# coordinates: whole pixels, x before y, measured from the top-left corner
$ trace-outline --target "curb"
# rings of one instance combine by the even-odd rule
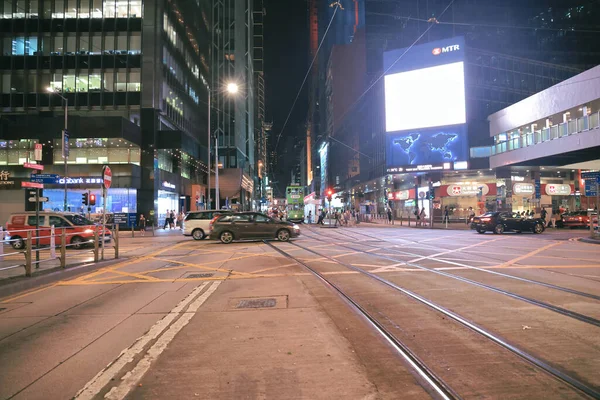
[[[600,245],[600,239],[584,238],[579,238],[578,241],[590,244],[593,244]]]

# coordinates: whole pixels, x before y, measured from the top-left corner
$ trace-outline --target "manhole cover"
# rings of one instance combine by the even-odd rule
[[[264,308],[275,307],[277,302],[275,298],[264,298],[262,299],[248,299],[240,300],[236,306],[236,308]]]
[[[215,274],[211,273],[202,273],[198,274],[191,274],[186,277],[187,278],[208,278],[213,276]]]

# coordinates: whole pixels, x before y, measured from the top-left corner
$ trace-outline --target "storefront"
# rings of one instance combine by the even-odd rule
[[[575,210],[575,189],[573,184],[561,183],[547,183],[541,185],[541,205],[552,210]]]
[[[176,214],[178,214],[180,209],[180,195],[177,189],[177,185],[164,179],[160,184],[157,192],[158,220],[159,226],[163,225],[168,212],[169,214],[172,210]]]
[[[535,195],[535,182],[517,182],[512,184],[512,192],[511,203],[513,212],[520,212],[534,210],[536,206]]]
[[[416,206],[415,199],[415,189],[406,189],[404,190],[400,190],[392,191],[394,190],[388,192],[388,203],[391,207],[394,213],[395,218],[408,218],[409,214],[411,217],[414,213],[414,210]]]
[[[462,219],[468,218],[472,211],[476,214],[480,215],[488,211],[494,211],[497,206],[497,187],[495,182],[466,181],[453,183],[440,186],[436,193],[439,193],[440,201],[440,209],[443,210],[448,207],[450,218]]]

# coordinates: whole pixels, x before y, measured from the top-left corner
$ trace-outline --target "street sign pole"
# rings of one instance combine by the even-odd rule
[[[106,220],[106,194],[107,190],[105,186],[103,184],[102,189],[103,204],[102,221],[102,243],[101,256],[101,260],[104,260],[104,247]]]
[[[40,234],[39,229],[39,196],[39,188],[35,188],[36,193],[35,197],[36,223],[36,269],[39,268],[39,238]]]

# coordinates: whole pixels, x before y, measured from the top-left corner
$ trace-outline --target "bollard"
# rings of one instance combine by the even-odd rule
[[[132,238],[134,238],[134,224],[133,226],[132,224],[131,233]]]
[[[119,224],[115,225],[115,235],[114,233],[115,242],[114,246],[115,252],[115,259],[118,259],[119,257]]]
[[[99,260],[99,236],[98,229],[95,229],[94,236],[94,261],[96,264]]]
[[[61,238],[61,242],[60,255],[61,253],[60,260],[60,266],[62,269],[66,268],[66,230],[64,227],[62,230]]]
[[[29,278],[32,274],[32,235],[31,230],[27,231],[27,236],[25,254],[25,275]]]
[[[4,242],[5,238],[3,229],[4,228],[0,227],[0,257],[2,257],[4,253]]]
[[[50,255],[51,259],[55,259],[56,257],[56,249],[55,230],[55,226],[53,225],[51,225],[50,236]]]
[[[152,236],[155,236],[154,224],[152,224]]]

